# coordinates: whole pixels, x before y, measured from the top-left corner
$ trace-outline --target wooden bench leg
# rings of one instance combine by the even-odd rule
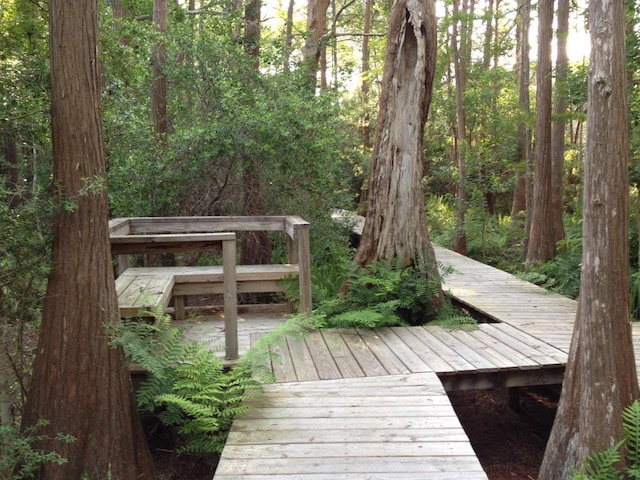
[[[185,296],[180,295],[173,297],[174,305],[174,315],[176,320],[186,320],[185,305]]]

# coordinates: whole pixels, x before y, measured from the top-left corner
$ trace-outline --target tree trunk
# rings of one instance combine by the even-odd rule
[[[321,50],[325,47],[321,45],[321,40],[326,31],[327,21],[327,12],[329,5],[329,0],[309,0],[307,4],[307,39],[305,44],[303,53],[309,84],[312,90],[315,91],[316,82],[316,78],[318,70]]]
[[[249,216],[264,215],[263,180],[263,170],[259,158],[245,155],[243,174],[243,214]],[[249,0],[245,6],[244,29],[244,38],[245,52],[253,61],[253,67],[255,75],[259,75],[259,67],[260,39],[261,35],[260,22],[261,0]],[[241,242],[241,264],[272,264],[272,251],[269,237],[265,231],[256,231],[254,232],[244,232]]]
[[[519,0],[519,13],[516,60],[516,70],[519,81],[519,106],[520,114],[523,118],[518,121],[518,159],[516,167],[516,178],[511,215],[515,218],[522,212],[527,211],[528,170],[530,163],[531,144],[530,140],[531,136],[529,128],[525,119],[529,117],[530,113],[529,74],[530,70],[529,55],[530,0]],[[525,224],[525,232],[529,230]]]
[[[623,2],[592,0],[589,5],[589,17],[591,44],[587,138],[584,178],[583,250],[579,306],[558,410],[539,476],[539,480],[555,480],[568,478],[573,470],[591,453],[604,450],[623,438],[621,413],[639,394],[629,314],[628,180],[628,138],[626,74]]]
[[[551,47],[553,15],[553,0],[539,0],[538,5],[538,64],[536,74],[537,87],[536,92],[535,158],[535,169],[533,202],[531,212],[531,222],[528,239],[526,259],[528,263],[544,262],[551,259],[555,254],[555,246],[551,208],[551,188],[552,184],[551,155],[551,94],[552,90],[551,67]]]
[[[52,138],[54,163],[53,182],[58,198],[58,206],[53,223],[53,267],[48,283],[38,344],[23,422],[25,427],[45,418],[51,424],[44,430],[51,435],[60,432],[75,436],[75,442],[63,445],[55,441],[42,441],[38,447],[57,451],[69,461],[65,465],[45,464],[39,471],[38,478],[50,480],[77,480],[84,475],[88,478],[153,479],[153,467],[138,415],[130,378],[122,350],[111,346],[104,326],[119,318],[110,251],[107,196],[105,180],[105,153],[102,133],[98,71],[98,1],[51,0],[49,4],[51,63]]]
[[[369,102],[370,84],[369,76],[370,68],[370,57],[369,36],[371,32],[372,14],[372,0],[365,0],[365,7],[363,33],[362,52],[361,63],[362,77],[361,91],[362,101],[364,108],[364,114],[362,131],[363,139],[363,146],[368,149],[372,147],[370,127],[370,118],[368,106]]]
[[[164,70],[167,59],[166,54],[166,46],[163,38],[155,45],[153,54],[152,65],[153,80],[152,99],[152,120],[157,141],[160,145],[165,145],[167,141],[168,126],[167,121],[167,78]],[[153,0],[153,24],[154,30],[164,36],[167,32],[167,0]]]
[[[456,112],[456,124],[454,148],[456,159],[458,178],[456,186],[456,220],[453,247],[454,251],[463,255],[467,255],[467,241],[465,227],[465,218],[468,200],[468,194],[466,190],[466,152],[467,148],[466,127],[466,118],[464,108],[464,97],[466,89],[466,72],[469,66],[470,58],[465,56],[469,50],[467,45],[470,40],[469,22],[466,18],[469,14],[467,1],[465,1],[462,12],[460,12],[458,0],[453,0],[453,13],[454,19],[451,43],[454,60]]]
[[[558,0],[557,17],[557,46],[554,113],[555,118],[552,123],[551,146],[551,160],[552,164],[551,183],[551,208],[554,244],[556,244],[565,238],[565,234],[563,222],[563,190],[565,139],[565,124],[566,102],[562,93],[562,86],[566,83],[568,67],[567,42],[569,31],[569,0]]]
[[[18,151],[16,138],[12,135],[6,132],[3,139],[3,152],[5,159],[6,165],[0,164],[0,174],[6,176],[5,181],[5,186],[7,190],[9,207],[11,209],[16,208],[20,201],[20,194],[18,191],[19,176],[18,161]]]
[[[289,65],[292,48],[293,36],[292,30],[293,28],[293,14],[294,10],[295,0],[289,0],[287,12],[286,27],[285,38],[284,55],[283,53],[284,61],[284,71],[287,72],[289,71]]]
[[[422,185],[423,169],[423,134],[431,99],[436,60],[436,20],[433,0],[397,0],[392,7],[387,43],[378,121],[371,163],[371,170],[365,227],[355,259],[358,264],[365,265],[374,261],[398,259],[401,266],[415,265],[424,261],[429,270],[429,278],[438,278],[434,252],[429,239],[424,208],[424,197]],[[432,301],[435,307],[441,306],[442,298],[441,293]]]

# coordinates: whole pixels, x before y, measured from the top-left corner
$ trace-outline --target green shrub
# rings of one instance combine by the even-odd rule
[[[65,464],[67,460],[55,452],[47,452],[34,448],[35,442],[51,439],[51,437],[44,435],[38,435],[37,431],[49,423],[45,420],[41,420],[23,432],[10,425],[0,425],[0,480],[18,480],[32,478],[33,473],[43,464],[48,463]],[[53,438],[62,443],[71,443],[75,441],[71,435],[59,434]]]
[[[148,371],[147,380],[142,383],[137,392],[138,403],[140,407],[156,415],[163,424],[175,428],[181,442],[178,451],[205,455],[222,451],[233,418],[248,409],[241,403],[258,384],[251,376],[247,368],[239,367],[226,371],[214,352],[208,351],[205,346],[196,342],[185,341],[183,334],[180,330],[171,326],[171,318],[156,311],[155,321],[151,323],[130,321],[122,321],[112,332],[113,344],[122,346],[129,360],[139,364]]]

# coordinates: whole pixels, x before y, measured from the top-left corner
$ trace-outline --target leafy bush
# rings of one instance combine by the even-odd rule
[[[243,400],[261,392],[259,381],[266,382],[272,379],[270,365],[272,358],[268,345],[283,342],[285,337],[299,337],[309,326],[307,317],[302,316],[288,321],[260,339],[240,360],[232,369],[226,370],[215,354],[200,343],[186,340],[181,330],[171,326],[171,317],[158,310],[153,311],[154,321],[150,323],[125,320],[114,326],[109,326],[113,344],[122,346],[129,361],[139,364],[147,371],[147,378],[137,390],[138,406],[156,416],[163,425],[176,429],[181,444],[177,451],[206,455],[222,451],[234,417],[250,409]]]
[[[640,402],[636,400],[624,410],[622,415],[624,423],[624,439],[603,452],[596,452],[587,457],[579,471],[572,476],[570,480],[613,480],[640,479]],[[621,457],[620,450],[623,446],[627,466],[621,468],[619,464]]]
[[[28,428],[25,432],[21,432],[16,428],[10,425],[0,425],[0,480],[18,480],[32,478],[33,473],[43,464],[48,463],[65,464],[67,460],[55,452],[47,452],[33,448],[35,443],[44,440],[50,439],[50,437],[35,433],[49,423],[45,420],[41,420],[32,427]],[[59,434],[53,438],[61,443],[71,443],[76,440],[71,435]]]
[[[202,344],[185,341],[183,334],[180,330],[171,326],[171,318],[157,311],[154,323],[122,321],[112,332],[113,344],[122,346],[128,358],[146,369],[149,376],[137,390],[138,406],[156,415],[163,424],[175,428],[182,442],[179,451],[206,455],[221,451],[233,418],[248,409],[242,403],[248,393],[258,385],[245,366],[225,371],[220,360]]]
[[[378,261],[366,266],[352,265],[348,273],[348,289],[321,303],[313,314],[319,327],[334,327],[338,328],[355,327],[369,328],[395,325],[422,324],[437,317],[438,313],[431,304],[433,297],[438,294],[441,278],[428,278],[425,267],[416,266],[401,268],[397,262]],[[445,273],[447,269],[441,266]]]

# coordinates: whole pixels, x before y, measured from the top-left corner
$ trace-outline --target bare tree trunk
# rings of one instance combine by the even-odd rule
[[[160,144],[166,144],[167,140],[168,127],[167,120],[167,79],[164,69],[167,61],[166,52],[166,46],[164,40],[161,40],[154,48],[152,63],[153,80],[152,101],[152,120],[157,140]],[[167,31],[167,0],[153,0],[153,21],[154,31],[158,32],[164,36]]]
[[[37,478],[51,480],[65,480],[82,478],[153,479],[153,467],[138,415],[129,373],[122,350],[111,346],[104,327],[119,317],[111,259],[108,226],[108,201],[105,180],[105,152],[102,132],[98,70],[98,2],[82,0],[49,0],[51,66],[52,137],[54,162],[53,181],[57,194],[58,206],[53,223],[53,266],[48,283],[36,356],[23,421],[24,428],[43,418],[51,422],[44,432],[51,435],[59,432],[74,435],[76,442],[65,444],[50,440],[40,442],[39,448],[58,451],[69,462],[62,465],[47,463],[40,468]]]
[[[623,438],[621,411],[639,395],[629,313],[628,168],[628,139],[626,70],[623,2],[592,0],[589,4],[589,27],[592,47],[590,61],[587,143],[584,178],[583,249],[580,299],[559,406],[540,472],[539,480],[567,479],[588,454],[607,449]]]
[[[243,214],[250,216],[263,215],[265,211],[263,193],[263,172],[260,160],[254,156],[244,155],[243,182]],[[261,0],[249,0],[245,6],[244,27],[244,38],[245,52],[253,61],[253,67],[255,75],[259,75],[259,61],[261,30],[260,23]],[[272,264],[272,253],[271,244],[267,232],[261,231],[245,232],[242,237],[241,244],[241,264]]]
[[[470,14],[468,10],[468,2],[465,1],[461,13],[458,0],[453,0],[453,13],[454,19],[451,43],[454,61],[456,111],[455,152],[458,176],[456,187],[456,223],[453,244],[454,251],[463,255],[467,255],[467,241],[465,227],[465,218],[468,200],[468,194],[466,188],[466,153],[467,149],[466,126],[466,118],[464,110],[464,96],[466,89],[466,74],[470,61],[470,57],[465,56],[469,50],[467,45],[470,41],[469,21],[466,17]]]
[[[554,111],[555,118],[552,124],[551,143],[551,161],[552,165],[551,182],[551,209],[553,228],[553,237],[556,244],[565,238],[565,234],[563,222],[563,189],[564,167],[565,137],[565,123],[566,103],[561,90],[567,78],[568,65],[567,42],[569,31],[569,0],[558,0],[557,17],[557,33],[556,37],[557,45]]]
[[[363,137],[363,145],[366,149],[372,147],[370,131],[370,117],[368,108],[370,88],[370,81],[368,77],[370,70],[370,57],[369,36],[371,32],[372,14],[372,0],[365,0],[365,12],[363,32],[362,54],[361,61],[362,79],[361,90],[362,100],[364,107],[365,114],[363,120],[363,127],[362,131]]]
[[[539,0],[538,5],[538,62],[536,74],[537,87],[536,94],[535,158],[534,199],[531,211],[531,224],[529,230],[526,259],[528,263],[544,262],[552,258],[555,254],[555,245],[551,212],[551,180],[552,176],[551,161],[551,95],[552,91],[551,66],[551,49],[553,14],[553,0]]]
[[[306,71],[309,81],[310,86],[315,90],[316,82],[316,77],[318,70],[321,50],[325,47],[320,43],[326,31],[327,25],[327,12],[329,5],[329,0],[309,0],[307,4],[307,31],[308,37],[306,41],[303,54],[305,61]]]
[[[18,157],[18,151],[16,138],[13,135],[6,133],[3,138],[3,153],[5,158],[6,166],[0,165],[0,174],[5,174],[5,185],[9,195],[8,200],[10,209],[17,207],[20,201],[20,196],[17,190],[19,180]]]
[[[293,15],[295,3],[294,4],[295,0],[289,0],[287,12],[286,27],[285,39],[284,56],[284,71],[287,72],[289,71],[289,65],[292,48],[293,36],[292,30],[293,26]]]
[[[519,0],[519,22],[518,22],[516,71],[519,79],[519,105],[520,115],[524,117],[530,117],[529,72],[530,72],[529,54],[530,0]],[[522,212],[527,211],[527,191],[528,177],[527,172],[530,161],[531,145],[530,136],[530,130],[525,120],[521,119],[518,123],[518,161],[516,167],[516,178],[511,215],[515,218]],[[525,231],[529,231],[529,227],[525,225]]]
[[[424,197],[422,185],[423,167],[423,134],[431,99],[436,60],[436,20],[433,0],[397,0],[393,5],[390,17],[378,121],[371,164],[370,184],[365,227],[354,261],[363,266],[374,261],[398,259],[401,266],[417,265],[423,262],[429,269],[429,278],[438,278],[434,252],[430,242],[424,208]],[[442,306],[442,292],[432,300],[435,308]]]

